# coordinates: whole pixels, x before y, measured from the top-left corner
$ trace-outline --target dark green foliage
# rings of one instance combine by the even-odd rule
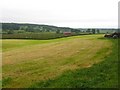
[[[91,30],[89,29],[87,29],[86,32],[91,32]]]
[[[74,29],[66,27],[60,27],[45,25],[31,24],[24,24],[10,23],[2,23],[2,28],[3,32],[6,31],[7,32],[9,30],[15,30],[13,31],[20,30],[25,30],[27,32],[51,32],[49,31],[54,32],[58,32],[62,31],[63,32],[67,30],[71,30],[69,31],[73,30],[76,31],[76,30],[80,31],[78,29]]]
[[[101,31],[97,29],[97,33],[99,34],[100,32]]]
[[[2,23],[2,30],[19,30],[20,27],[19,24],[13,23]]]
[[[2,86],[6,86],[5,85],[10,83],[12,79],[13,78],[8,77],[7,78],[3,78],[2,81]]]
[[[41,39],[39,40],[53,39],[57,38],[64,37],[63,31],[64,32],[72,32],[71,36],[72,35],[79,35],[80,30],[69,28],[65,27],[61,27],[51,26],[46,25],[30,24],[24,24],[8,23],[2,23],[2,28],[3,26],[2,31],[2,38],[5,39]]]
[[[5,39],[3,38],[8,39],[27,39],[25,38],[30,39],[49,39],[63,37],[62,33],[65,32],[73,32],[72,36],[73,35],[78,35],[80,31],[81,30],[75,29],[74,29],[66,27],[59,27],[46,25],[30,24],[25,24],[9,23],[2,23],[2,31],[3,37],[1,38]],[[49,34],[47,33],[48,34],[44,34],[42,33],[41,35],[41,32],[49,32]],[[9,35],[9,34],[13,34],[14,35]],[[39,34],[36,34],[37,33]]]
[[[36,83],[30,87],[34,88],[38,88],[49,87],[66,88],[118,88],[118,48],[118,44],[117,40],[111,40],[113,43],[113,47],[111,55],[108,55],[110,56],[103,58],[106,59],[102,62],[98,64],[96,64],[89,68],[80,69],[73,71],[69,71],[65,72],[60,76],[54,79],[50,79],[46,81]]]
[[[13,34],[15,32],[12,30],[8,30],[8,34]]]
[[[3,34],[2,37],[4,39],[38,39],[42,40],[53,39],[63,37],[63,34],[49,33],[45,32],[47,33],[24,33],[10,34]]]
[[[59,34],[60,32],[60,30],[57,30],[56,33]]]
[[[18,30],[17,33],[25,33],[25,31],[23,30]]]
[[[25,33],[21,31],[22,32],[16,33],[12,34],[14,33],[8,34],[2,34],[2,39],[37,39],[42,40],[53,39],[65,37],[63,33],[59,33],[45,32],[36,33],[28,32],[30,33]],[[72,34],[72,36],[75,36],[77,34]],[[82,35],[88,35],[86,34],[79,34]]]
[[[92,33],[95,34],[95,29],[92,29]]]

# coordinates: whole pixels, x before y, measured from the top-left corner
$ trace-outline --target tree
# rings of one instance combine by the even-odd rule
[[[57,30],[56,33],[59,34],[60,32],[60,30]]]
[[[90,29],[87,29],[86,32],[90,32]]]
[[[9,34],[13,34],[15,32],[13,30],[9,30],[8,33]]]
[[[97,29],[97,33],[100,33],[100,30]]]
[[[49,28],[48,30],[47,28],[46,32],[50,32]]]
[[[95,34],[95,29],[92,29],[92,33]]]

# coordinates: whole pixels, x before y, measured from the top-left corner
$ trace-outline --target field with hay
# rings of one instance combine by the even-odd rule
[[[101,34],[96,34],[94,35],[75,36],[56,39],[46,40],[35,40],[13,39],[3,39],[2,42],[2,53],[3,57],[2,64],[2,74],[3,80],[2,84],[3,88],[37,88],[50,87],[54,88],[54,87],[58,88],[63,87],[63,88],[78,87],[82,88],[83,87],[96,87],[101,88],[103,87],[114,88],[118,87],[118,39],[109,39],[102,37],[105,35]]]

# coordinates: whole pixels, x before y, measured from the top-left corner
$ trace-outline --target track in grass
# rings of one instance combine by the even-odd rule
[[[109,40],[105,39],[98,39],[104,36],[102,35],[88,35],[86,36],[77,36],[65,38],[49,40],[3,40],[3,87],[28,87],[37,82],[40,81],[46,80],[57,77],[64,73],[65,71],[69,70],[73,70],[83,68],[87,68],[92,67],[92,65],[101,61],[107,56],[111,53],[111,48],[112,44]]]

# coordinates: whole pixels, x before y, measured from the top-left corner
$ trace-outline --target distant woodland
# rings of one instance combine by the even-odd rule
[[[64,27],[60,27],[48,25],[31,24],[27,24],[11,23],[1,23],[2,25],[2,32],[1,32],[3,40],[4,39],[51,39],[63,37],[67,36],[78,35],[94,34],[105,33],[111,33],[116,31],[116,29],[107,29],[91,28],[74,28]],[[65,33],[69,33],[70,34],[65,34]]]

